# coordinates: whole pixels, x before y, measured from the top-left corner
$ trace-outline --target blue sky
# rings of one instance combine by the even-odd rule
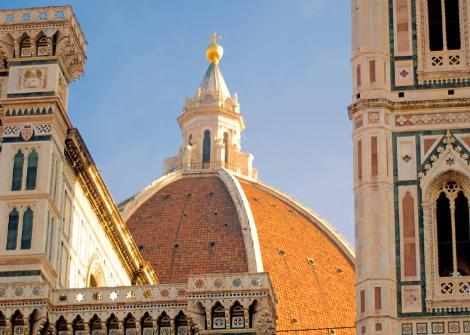
[[[291,195],[323,216],[352,243],[354,238],[352,175],[351,127],[346,109],[351,100],[350,55],[350,7],[344,0],[268,0],[208,1],[105,0],[49,1],[3,0],[0,7],[9,8],[72,4],[88,43],[86,75],[71,86],[69,112],[72,121],[82,134],[116,201],[120,201],[140,190],[162,174],[163,159],[177,153],[181,139],[176,119],[181,113],[185,98],[193,96],[208,66],[204,53],[210,34],[215,31],[221,34],[225,53],[220,65],[230,91],[237,92],[247,127],[242,138],[242,150],[254,154],[261,180]]]

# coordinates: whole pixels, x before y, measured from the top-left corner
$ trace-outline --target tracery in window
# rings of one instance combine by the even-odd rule
[[[47,56],[48,54],[48,39],[46,36],[42,36],[37,40],[36,47],[36,52],[37,56]]]
[[[175,331],[176,335],[187,335],[188,333],[188,321],[186,316],[181,310],[178,315],[175,318]]]
[[[170,328],[171,324],[170,319],[166,313],[164,312],[163,312],[157,321],[158,329],[158,335],[170,335]]]
[[[244,328],[245,319],[244,316],[244,312],[243,308],[239,302],[238,301],[233,304],[230,310],[231,324],[231,328]]]
[[[224,329],[226,328],[225,309],[218,301],[212,309],[212,328],[215,329]]]
[[[454,181],[447,181],[444,185],[436,201],[436,216],[438,249],[438,254],[439,274],[441,277],[452,276],[465,276],[470,275],[470,236],[469,205],[468,200],[458,183]]]
[[[32,56],[31,49],[32,45],[31,38],[27,36],[26,36],[21,40],[20,45],[20,57],[27,57]]]
[[[456,50],[461,50],[461,44],[460,20],[459,5],[459,0],[428,0],[427,4],[428,14],[429,47],[431,51]]]

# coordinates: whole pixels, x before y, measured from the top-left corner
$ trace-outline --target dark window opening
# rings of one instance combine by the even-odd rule
[[[446,0],[445,3],[446,27],[447,50],[460,50],[461,48],[460,24],[459,13],[459,0]]]
[[[21,249],[30,249],[31,247],[32,240],[33,218],[33,211],[29,208],[24,212],[23,217],[22,235],[21,238]]]
[[[171,323],[170,319],[166,313],[164,311],[161,316],[159,318],[157,322],[158,328],[158,334],[160,335],[169,334],[170,332]]]
[[[428,0],[428,21],[429,35],[430,51],[443,51],[443,32],[442,15],[442,11],[441,0]]]
[[[6,249],[9,250],[14,250],[16,249],[16,245],[18,233],[19,217],[19,213],[17,209],[15,207],[10,213],[8,223],[7,242]]]
[[[224,307],[223,307],[218,301],[212,309],[212,329],[226,329],[225,311]]]
[[[14,159],[13,171],[12,186],[12,191],[16,191],[21,190],[22,184],[23,174],[24,154],[20,151],[18,151],[15,156]]]
[[[444,192],[442,192],[437,200],[437,207],[436,211],[437,227],[438,251],[439,275],[442,276],[452,276],[453,270],[452,240],[451,216],[450,207],[450,203]]]
[[[32,44],[31,40],[32,39],[27,36],[23,38],[20,43],[20,57],[27,57],[32,55],[31,52],[31,48]]]
[[[90,320],[89,324],[89,328],[91,331],[96,330],[101,330],[102,328],[102,323],[100,318],[96,315],[93,315],[95,316]]]
[[[38,155],[37,153],[34,149],[29,155],[28,157],[26,183],[26,190],[34,190],[36,187],[36,182],[38,163]]]
[[[459,192],[459,193],[455,201],[456,247],[457,251],[457,270],[460,274],[465,276],[470,275],[470,229],[468,199],[464,196],[463,192]]]
[[[203,163],[208,163],[210,162],[211,148],[211,143],[210,132],[211,131],[207,130],[204,132],[203,145]]]

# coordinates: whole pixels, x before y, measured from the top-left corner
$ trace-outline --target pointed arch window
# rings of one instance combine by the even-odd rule
[[[158,335],[170,335],[171,331],[171,324],[170,319],[166,313],[164,311],[161,316],[159,318],[157,322],[158,328]]]
[[[24,156],[23,152],[20,150],[15,154],[14,158],[13,169],[12,187],[12,191],[17,191],[21,190],[22,186],[23,174]]]
[[[34,190],[36,187],[37,172],[38,164],[38,155],[36,151],[37,150],[32,150],[28,155],[26,183],[26,190]]]
[[[178,335],[188,335],[188,321],[186,316],[181,310],[180,313],[176,316],[175,321],[175,334]]]
[[[459,4],[459,0],[427,0],[428,14],[429,47],[431,51],[456,50],[461,50],[461,44],[460,19]]]
[[[18,210],[15,208],[10,212],[8,221],[7,242],[6,249],[9,250],[15,250],[16,248],[18,232],[19,222],[19,214]]]
[[[32,56],[32,51],[31,46],[32,48],[32,42],[30,37],[26,36],[21,40],[20,45],[20,57],[28,57]]]
[[[37,56],[47,56],[48,54],[48,39],[46,36],[42,36],[37,40],[36,51]]]
[[[22,233],[21,242],[21,249],[30,249],[31,247],[32,234],[33,224],[33,212],[31,208],[27,208],[23,215]]]
[[[218,301],[215,306],[212,309],[212,329],[224,329],[226,328],[225,309]]]
[[[245,321],[243,308],[238,301],[231,307],[230,311],[231,323],[231,328],[239,329],[240,328],[244,328]]]
[[[209,130],[205,130],[207,131],[204,131],[203,144],[203,155],[202,160],[203,164],[206,164],[210,162],[211,158],[211,135]]]
[[[470,233],[469,204],[468,199],[461,189],[459,184],[453,181],[447,181],[443,187],[436,201],[436,215],[438,248],[438,256],[439,274],[441,277],[454,276],[470,276]]]

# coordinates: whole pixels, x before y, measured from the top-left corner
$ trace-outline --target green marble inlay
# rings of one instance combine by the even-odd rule
[[[398,181],[398,171],[397,138],[402,137],[415,136],[416,146],[416,167],[418,172],[423,170],[428,161],[432,155],[437,154],[437,147],[446,145],[443,143],[444,137],[439,140],[440,141],[428,156],[423,163],[420,163],[421,157],[421,137],[432,135],[445,135],[448,130],[428,130],[424,131],[413,131],[393,132],[392,137],[393,163],[394,195],[395,230],[396,252],[396,267],[397,289],[397,312],[398,316],[403,318],[410,317],[458,316],[470,315],[470,312],[460,311],[425,312],[426,286],[424,250],[425,245],[424,236],[424,220],[422,207],[418,206],[418,220],[420,267],[420,281],[401,282],[401,275],[400,239],[399,210],[399,203],[398,192],[399,186],[412,185],[417,185],[417,203],[421,205],[422,199],[422,191],[418,180],[402,181]],[[424,312],[419,313],[402,313],[402,302],[401,298],[402,286],[420,285],[422,290],[422,309]],[[470,128],[450,130],[451,134],[466,134],[470,133]],[[463,152],[468,152],[464,145],[456,138],[454,147],[461,145]]]
[[[435,83],[425,84],[419,84],[417,80],[418,59],[417,34],[417,23],[416,4],[416,0],[410,0],[411,10],[411,23],[412,29],[411,33],[412,43],[412,56],[395,56],[394,43],[395,39],[394,30],[394,11],[393,13],[394,0],[389,0],[389,32],[391,68],[390,70],[391,74],[390,78],[391,80],[391,87],[392,91],[420,90],[427,89],[452,88],[465,87],[470,87],[470,82]],[[395,62],[401,60],[410,60],[413,59],[413,65],[415,76],[414,81],[414,85],[410,86],[404,86],[396,87],[395,82]]]

